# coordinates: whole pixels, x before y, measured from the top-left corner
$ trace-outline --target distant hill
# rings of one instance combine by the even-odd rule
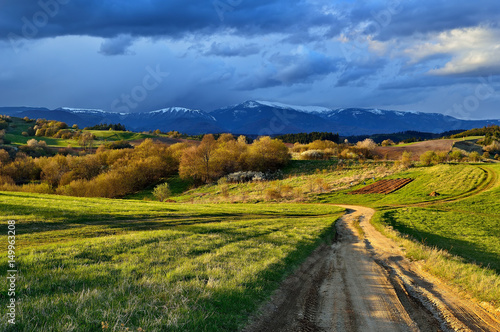
[[[92,109],[59,108],[54,110],[43,108],[21,107],[0,107],[0,114],[23,117],[52,119],[65,122],[69,125],[76,124],[80,127],[87,127],[102,123],[122,123],[127,129],[135,131],[154,130],[169,131],[174,130],[190,134],[218,133],[227,132],[249,135],[277,135],[291,133],[330,132],[337,133],[343,136],[366,135],[412,131],[431,133],[439,133],[455,130],[465,130],[492,125],[500,125],[500,120],[463,120],[437,113],[405,112],[387,110],[355,108],[337,109],[309,106],[295,106],[263,101],[247,101],[243,103],[214,110],[209,112],[179,107],[171,107],[150,112],[134,113],[115,113]]]

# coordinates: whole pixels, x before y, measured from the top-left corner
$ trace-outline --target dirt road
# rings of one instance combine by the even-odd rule
[[[245,330],[246,332],[267,331],[367,331],[371,332],[384,331],[500,331],[499,317],[485,311],[474,302],[460,298],[445,285],[420,270],[418,264],[408,261],[395,243],[381,234],[368,222],[375,211],[367,208],[344,206],[348,212],[337,223],[337,237],[333,244],[320,247],[309,258],[294,275],[290,276],[273,295],[270,302],[261,308],[260,313]],[[364,234],[359,234],[358,229],[353,223],[357,220]]]

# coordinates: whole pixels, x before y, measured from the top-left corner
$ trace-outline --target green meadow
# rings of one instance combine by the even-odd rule
[[[6,331],[123,331],[128,330],[209,331],[235,331],[244,327],[248,319],[290,273],[321,243],[332,240],[335,222],[344,211],[331,204],[356,204],[375,208],[377,212],[373,221],[376,227],[402,243],[410,259],[422,261],[424,268],[481,300],[499,306],[500,293],[500,164],[449,164],[398,170],[385,162],[340,164],[329,161],[292,161],[281,178],[270,182],[235,184],[220,183],[190,189],[191,183],[175,177],[168,179],[175,203],[155,202],[150,189],[122,199],[80,198],[62,196],[7,192],[0,192],[0,212],[2,224],[16,219],[16,259],[19,271],[17,290],[17,324],[13,330],[3,319],[0,328]],[[413,178],[413,182],[391,194],[351,195],[351,191],[383,178]],[[0,303],[4,307],[8,300],[6,283],[2,283]],[[266,188],[280,189],[281,197],[265,197]],[[6,266],[7,258],[5,254],[0,259],[2,266]],[[436,197],[428,196],[433,190],[441,194]]]
[[[145,331],[233,331],[241,328],[260,303],[266,299],[284,277],[306,258],[321,242],[330,240],[334,232],[332,226],[342,213],[341,209],[326,205],[262,204],[258,205],[234,204],[203,205],[96,199],[84,199],[32,194],[0,193],[0,207],[4,224],[10,219],[16,220],[16,251],[19,274],[16,296],[18,303],[15,329],[2,320],[2,331],[83,331],[141,329]],[[1,304],[4,308],[8,299],[6,285],[2,283]],[[6,256],[2,255],[2,266],[6,266]]]

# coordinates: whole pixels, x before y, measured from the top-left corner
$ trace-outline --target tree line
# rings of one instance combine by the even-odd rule
[[[21,151],[15,153],[0,149],[0,190],[22,191],[88,197],[120,197],[136,192],[163,181],[168,177],[178,174],[185,179],[189,178],[198,183],[208,183],[230,173],[242,170],[273,171],[283,167],[289,160],[288,148],[280,140],[263,137],[248,145],[244,136],[235,139],[231,134],[223,134],[216,141],[213,135],[205,135],[201,142],[179,143],[170,146],[163,143],[147,139],[135,148],[109,149],[103,145],[94,153],[79,155],[58,155],[50,157],[43,156],[34,158]],[[38,144],[32,141],[31,145],[43,148],[43,143]]]
[[[337,143],[339,142],[339,134],[335,133],[327,132],[313,132],[309,133],[305,133],[285,134],[276,136],[276,138],[281,140],[286,143],[297,143],[306,144],[311,143],[318,140],[326,140],[331,141]]]

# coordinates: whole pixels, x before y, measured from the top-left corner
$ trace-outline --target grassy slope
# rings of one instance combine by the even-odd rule
[[[22,131],[28,131],[26,130],[35,123],[26,123],[23,119],[12,117],[13,122],[11,124],[15,128],[9,127],[5,136],[6,139],[10,140],[12,145],[26,145],[27,141],[34,138],[46,142],[49,147],[65,147],[69,145],[76,147],[80,146],[77,140],[42,137],[26,137],[22,135]],[[140,133],[117,131],[101,131],[94,130],[90,131],[87,131],[93,133],[96,137],[97,145],[100,145],[100,141],[136,140],[156,137],[153,135],[148,135]]]
[[[461,165],[439,165],[431,167],[422,167],[412,168],[406,171],[398,173],[386,178],[412,178],[414,181],[394,193],[387,195],[378,194],[360,195],[351,195],[347,193],[365,186],[362,184],[348,189],[333,193],[320,195],[317,199],[321,202],[349,204],[358,204],[378,208],[394,205],[403,205],[437,201],[454,197],[469,192],[478,186],[488,176],[485,172],[476,166],[460,164]],[[432,191],[436,191],[441,195],[436,197],[428,196]],[[372,181],[368,181],[366,184],[372,183]]]
[[[238,184],[227,184],[227,197],[222,197],[221,185],[209,185],[197,188],[176,195],[172,199],[182,202],[188,201],[209,203],[224,201],[247,202],[261,202],[266,200],[265,191],[271,187],[287,187],[292,191],[282,194],[292,200],[304,201],[320,192],[328,191],[335,188],[348,186],[351,182],[362,183],[364,179],[369,183],[373,182],[372,177],[379,179],[384,175],[395,173],[382,162],[360,164],[354,162],[341,168],[337,168],[337,163],[333,161],[308,161],[294,160],[284,171],[283,179],[270,182],[257,182]],[[168,183],[177,187],[183,182],[176,178]],[[149,191],[132,198],[138,198],[142,197],[153,198]]]
[[[148,138],[153,138],[157,136],[139,133],[124,131],[108,131],[90,130],[86,130],[86,132],[90,132],[95,135],[96,139],[105,141],[136,140]]]
[[[458,255],[470,262],[474,262],[491,268],[500,273],[500,181],[495,186],[489,190],[459,201],[446,203],[438,203],[428,208],[416,207],[385,211],[382,216],[386,222],[401,232],[409,234],[420,241],[432,246],[436,246]],[[500,174],[500,165],[493,165],[488,168]]]
[[[198,205],[78,198],[16,193],[0,193],[0,207],[3,220],[17,219],[17,258],[20,274],[17,296],[19,302],[16,331],[42,330],[46,331],[99,330],[102,322],[109,322],[109,329],[123,330],[121,324],[134,330],[140,327],[148,331],[168,329],[174,331],[232,331],[242,326],[251,312],[276,288],[280,280],[311,252],[321,239],[332,235],[332,225],[342,210],[330,206],[318,205],[261,204],[257,205]],[[6,305],[6,284],[2,283],[0,303]],[[5,266],[7,255],[2,255],[0,262]],[[9,331],[4,319],[0,329]]]
[[[22,136],[22,132],[27,130],[31,125],[32,127],[34,123],[26,123],[23,119],[12,117],[12,122],[9,127],[5,136],[6,139],[10,140],[12,145],[26,145],[28,140],[35,138],[40,141],[41,140],[46,142],[48,146],[55,147],[65,147],[69,145],[77,146],[77,142],[73,140],[67,140],[51,138],[41,137],[28,137]],[[11,126],[14,125],[14,128]]]

